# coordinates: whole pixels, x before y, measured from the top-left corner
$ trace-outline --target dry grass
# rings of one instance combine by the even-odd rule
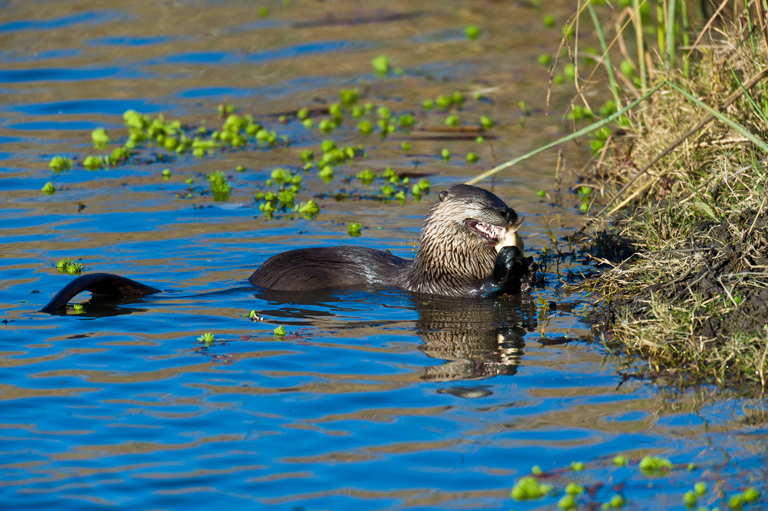
[[[691,136],[633,182],[615,204],[625,203],[619,219],[604,234],[592,231],[594,252],[610,268],[587,285],[606,299],[607,319],[602,326],[609,344],[642,356],[653,373],[683,375],[685,381],[710,381],[737,386],[753,381],[765,388],[768,330],[763,328],[768,321],[768,179],[767,156],[725,124],[715,121]],[[632,113],[632,125],[623,143],[615,148],[616,157],[597,170],[591,179],[600,181],[606,190],[623,188],[652,159],[709,114],[673,91],[661,91]],[[736,34],[699,48],[705,54],[687,78],[673,70],[666,70],[666,77],[715,109],[753,77],[764,71],[768,59],[763,42],[757,35]],[[768,87],[760,81],[721,113],[763,139],[768,138]],[[619,263],[600,256],[608,251],[611,239],[622,239],[636,247],[634,255]]]

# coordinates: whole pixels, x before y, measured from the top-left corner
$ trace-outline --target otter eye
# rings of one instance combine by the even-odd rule
[[[439,200],[441,201],[445,201],[447,198],[449,194],[449,192],[445,190],[443,191],[441,191],[439,195]]]

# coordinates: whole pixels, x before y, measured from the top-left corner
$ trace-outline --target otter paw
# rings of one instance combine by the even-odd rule
[[[531,257],[525,258],[519,248],[513,245],[502,248],[496,258],[493,274],[493,280],[500,293],[510,293],[522,291],[527,291],[531,286],[531,280],[532,271],[535,271],[535,265]]]

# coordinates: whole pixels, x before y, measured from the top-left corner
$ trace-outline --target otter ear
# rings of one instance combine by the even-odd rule
[[[444,201],[448,198],[449,194],[450,193],[446,190],[442,191],[441,191],[439,195],[439,199],[440,201]]]

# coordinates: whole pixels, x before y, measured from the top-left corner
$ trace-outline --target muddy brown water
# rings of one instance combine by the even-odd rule
[[[569,480],[590,489],[576,500],[586,510],[622,494],[629,509],[683,509],[682,495],[701,479],[711,488],[698,503],[710,506],[750,485],[765,486],[765,415],[762,401],[737,398],[707,387],[681,394],[621,376],[621,366],[598,345],[571,340],[587,332],[580,317],[592,297],[561,293],[562,273],[548,272],[546,287],[508,301],[420,300],[396,290],[268,296],[247,285],[246,277],[271,255],[295,247],[348,244],[384,249],[409,258],[425,214],[439,191],[568,132],[561,120],[573,93],[569,85],[555,85],[546,117],[546,78],[537,56],[557,49],[558,31],[544,28],[542,16],[553,13],[560,27],[574,6],[558,1],[539,12],[523,2],[293,1],[289,6],[279,2],[5,2],[0,5],[0,321],[0,496],[12,509],[208,509],[212,507],[290,509],[555,508]],[[251,139],[246,147],[203,157],[168,155],[156,146],[141,146],[138,161],[90,172],[78,165],[86,156],[104,154],[127,140],[121,116],[128,109],[215,129],[222,125],[216,107],[229,102],[291,141],[272,149]],[[523,233],[531,255],[551,244],[546,225],[558,239],[579,223],[578,196],[565,194],[559,207],[535,193],[552,189],[558,152],[547,152],[484,183],[527,218]],[[300,153],[328,139],[342,146],[362,144],[368,156],[338,167],[330,184],[307,172],[297,200],[315,199],[322,209],[317,219],[263,218],[253,197],[277,166],[301,172]],[[385,140],[359,134],[351,117],[327,136],[291,118],[281,125],[278,113],[325,108],[349,88],[359,88],[366,102],[416,116],[416,130],[395,132]],[[85,313],[49,316],[37,312],[71,277],[55,271],[61,258],[79,259],[86,272],[115,272],[165,290],[146,299],[107,300],[78,296]],[[404,203],[355,198],[376,195],[382,181],[366,187],[353,177],[366,168],[379,173],[389,166],[398,172],[428,172],[433,191],[416,203],[410,193]],[[484,142],[421,128],[443,127],[447,111],[422,111],[421,101],[459,90],[468,98],[456,114],[469,127],[488,114],[496,123]],[[531,502],[513,502],[509,489],[538,464],[555,492]],[[213,202],[205,176],[222,169],[234,188],[228,201]],[[649,476],[639,471],[638,460],[648,453],[669,458],[677,465],[671,472]],[[578,170],[588,157],[583,146],[563,146],[568,169]],[[370,60],[384,54],[403,74],[375,75]],[[114,143],[102,151],[92,148],[90,131],[104,126]],[[76,157],[74,169],[57,174],[47,167],[53,155]],[[468,24],[482,28],[480,40],[468,42],[463,32]],[[349,222],[361,223],[363,236],[352,238],[346,232]],[[615,467],[610,460],[621,453],[633,460],[628,467]],[[520,100],[533,110],[522,128]],[[206,348],[197,339],[207,331],[217,340]],[[564,268],[574,274],[588,270],[575,261]],[[58,190],[50,197],[40,191],[49,180]],[[256,309],[266,321],[252,323],[246,315]],[[565,304],[555,311],[542,310],[542,302]],[[273,338],[277,325],[288,331],[284,340]],[[468,165],[465,154],[477,152],[480,162]],[[586,464],[582,472],[567,468],[576,460]],[[352,198],[335,200],[341,190]]]

